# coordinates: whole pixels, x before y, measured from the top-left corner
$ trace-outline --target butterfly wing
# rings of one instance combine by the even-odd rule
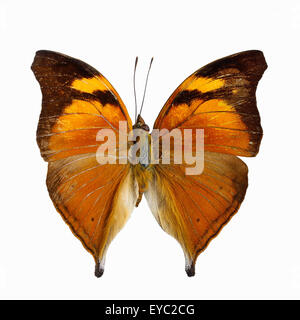
[[[43,97],[42,106],[37,132],[37,141],[41,151],[41,154],[46,161],[51,161],[68,157],[69,155],[80,154],[87,152],[95,152],[99,145],[95,143],[95,134],[101,129],[112,129],[118,135],[119,121],[126,121],[129,132],[132,128],[132,123],[124,104],[116,91],[104,76],[99,73],[96,69],[81,61],[62,54],[50,51],[43,50],[37,52],[34,61],[32,65],[32,69],[40,85]]]
[[[262,131],[259,114],[256,105],[255,93],[258,82],[267,66],[262,51],[246,51],[226,57],[211,63],[200,69],[185,80],[174,92],[164,106],[154,124],[154,129],[178,129],[204,129],[204,169],[201,175],[185,175],[186,164],[179,165],[175,164],[172,156],[170,165],[156,164],[153,168],[148,190],[145,194],[152,212],[163,229],[179,241],[184,251],[186,260],[186,271],[189,276],[195,275],[195,263],[199,254],[206,248],[208,244],[237,211],[244,198],[247,187],[247,166],[235,156],[253,156],[257,154],[262,136]],[[192,140],[193,152],[196,144],[196,134],[193,130]]]
[[[239,159],[233,155],[221,154],[210,152],[205,152],[204,172],[200,175],[185,175],[185,165],[158,165],[154,166],[148,189],[145,193],[145,196],[152,212],[162,229],[175,238],[181,245],[185,254],[186,266],[186,271],[189,276],[193,276],[195,272],[195,263],[198,256],[207,246],[211,239],[215,237],[223,227],[237,211],[245,195],[247,187],[247,166]]]
[[[106,250],[111,241],[125,223],[134,207],[137,197],[137,189],[135,180],[128,164],[100,164],[96,158],[96,151],[102,142],[96,141],[97,132],[101,129],[110,129],[114,131],[118,142],[118,131],[119,121],[126,121],[128,132],[132,127],[131,120],[124,104],[111,84],[96,70],[82,61],[51,51],[38,51],[32,65],[32,69],[40,85],[43,97],[41,113],[37,131],[37,140],[42,156],[48,163],[47,187],[51,198],[57,210],[74,233],[81,241],[84,246],[94,257],[96,265],[95,275],[100,277],[103,272]]]
[[[204,128],[205,147],[206,151],[226,153],[241,156],[253,156],[257,154],[262,136],[259,113],[257,109],[255,94],[257,85],[267,65],[262,52],[255,50],[239,53],[223,58],[209,64],[198,70],[186,79],[174,92],[167,101],[155,122],[154,128],[171,130],[175,128],[183,129],[188,128]]]

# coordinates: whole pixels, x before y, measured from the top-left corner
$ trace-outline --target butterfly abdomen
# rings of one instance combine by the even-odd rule
[[[148,189],[149,182],[152,176],[152,165],[145,167],[141,164],[139,162],[138,164],[133,166],[133,170],[135,178],[138,184],[139,191],[139,195],[135,205],[137,208],[142,198],[143,193]]]

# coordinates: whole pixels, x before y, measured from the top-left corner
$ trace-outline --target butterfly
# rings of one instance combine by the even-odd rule
[[[188,276],[194,276],[196,259],[238,210],[244,198],[248,184],[248,166],[237,156],[254,157],[258,152],[263,133],[255,96],[257,84],[267,67],[263,52],[256,50],[244,51],[215,61],[199,69],[182,82],[165,103],[154,124],[154,129],[181,130],[198,128],[204,130],[204,166],[201,174],[185,175],[186,164],[172,161],[168,164],[158,163],[99,163],[96,156],[97,150],[103,141],[97,141],[97,133],[102,129],[110,129],[119,137],[118,124],[122,121],[128,134],[136,127],[144,132],[147,144],[152,136],[140,113],[134,125],[120,96],[107,79],[95,69],[82,61],[57,52],[42,50],[37,52],[31,67],[42,91],[42,107],[37,130],[37,142],[43,159],[49,163],[46,184],[53,204],[73,233],[82,243],[86,250],[91,253],[95,261],[95,274],[98,278],[103,274],[106,254],[110,243],[125,224],[134,208],[138,205],[144,195],[155,218],[162,229],[177,240],[183,249],[185,258],[185,269]],[[120,151],[120,141],[113,148]],[[196,135],[192,135],[193,143]]]

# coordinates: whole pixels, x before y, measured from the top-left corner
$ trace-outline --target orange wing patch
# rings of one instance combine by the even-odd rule
[[[165,128],[171,130],[175,128],[203,128],[205,136],[205,151],[228,153],[241,156],[254,156],[257,154],[262,136],[262,131],[259,114],[256,105],[255,93],[258,81],[267,67],[262,51],[245,51],[213,62],[202,68],[197,71],[185,80],[174,92],[166,103],[155,122],[154,128]]]
[[[200,87],[201,89],[200,90],[203,94],[204,93],[222,88],[225,84],[225,81],[222,79],[218,79],[199,77],[194,76],[194,78],[189,79],[190,84],[186,84],[186,90],[190,90],[190,91],[194,90],[198,90]]]
[[[107,86],[105,82],[97,77],[93,77],[95,78],[89,78],[75,79],[72,83],[70,87],[77,90],[82,91],[80,92],[92,93],[99,90],[104,91],[109,90],[109,86]]]

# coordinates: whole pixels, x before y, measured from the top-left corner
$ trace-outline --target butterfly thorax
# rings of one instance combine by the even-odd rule
[[[135,163],[140,165],[145,168],[149,167],[150,161],[150,141],[151,141],[149,132],[150,130],[148,125],[146,125],[144,121],[140,115],[138,115],[136,123],[133,126],[133,131],[132,133],[134,137],[133,139],[134,141],[132,151],[130,156],[132,159],[131,163]]]
[[[139,190],[139,196],[136,202],[136,206],[138,206],[141,200],[143,193],[147,190],[149,181],[151,177],[150,162],[151,155],[150,154],[150,141],[151,141],[149,132],[150,130],[148,126],[144,121],[140,115],[138,115],[137,120],[133,127],[133,128],[138,136],[134,144],[138,144],[136,153],[137,159],[137,163],[133,167],[133,171],[138,184]]]

